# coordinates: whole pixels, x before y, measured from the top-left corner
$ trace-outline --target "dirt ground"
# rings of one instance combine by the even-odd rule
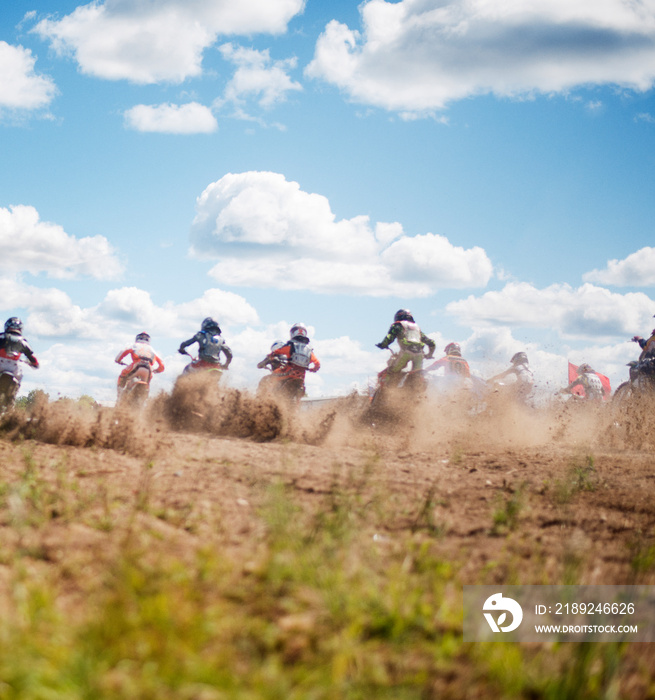
[[[155,397],[141,414],[124,414],[65,401],[36,405],[31,413],[17,412],[0,419],[0,460],[3,484],[23,480],[27,462],[40,466],[40,477],[60,490],[49,501],[50,512],[38,528],[16,528],[12,502],[5,503],[0,530],[0,612],[8,603],[8,565],[17,552],[34,551],[35,566],[74,569],[78,573],[64,584],[61,604],[72,609],[93,584],[94,566],[119,543],[121,528],[102,527],[106,519],[134,518],[134,501],[145,501],[137,515],[183,554],[218,536],[226,557],[246,563],[254,557],[267,527],[260,514],[271,485],[281,485],[303,512],[317,511],[335,491],[351,494],[367,517],[358,522],[372,546],[392,549],[406,544],[407,538],[428,539],[440,558],[457,569],[460,584],[655,584],[655,429],[649,408],[637,408],[629,415],[614,415],[608,405],[597,408],[562,403],[538,410],[499,402],[476,408],[443,402],[420,404],[408,415],[367,416],[367,400],[356,396],[294,412],[267,400],[232,391],[210,399],[196,387],[190,392]],[[633,697],[650,697],[650,680],[634,679]],[[83,495],[88,505],[74,516]]]
[[[634,558],[655,542],[655,473],[652,448],[655,436],[643,416],[615,419],[604,405],[598,412],[586,406],[564,404],[537,412],[507,405],[475,415],[455,405],[421,405],[412,416],[393,416],[379,423],[365,416],[366,399],[350,397],[340,404],[307,408],[295,414],[276,404],[232,391],[211,407],[196,400],[191,407],[165,394],[155,398],[143,415],[120,415],[109,409],[90,409],[65,401],[39,406],[29,419],[6,415],[1,426],[6,439],[0,443],[5,481],[12,470],[21,468],[26,438],[35,437],[29,449],[38,463],[66,463],[66,473],[129,500],[146,475],[150,502],[161,510],[219,509],[226,539],[233,548],[248,546],[249,534],[258,528],[256,508],[264,484],[281,483],[289,487],[300,504],[311,505],[336,486],[359,489],[385,501],[385,521],[377,523],[379,536],[393,539],[395,531],[430,529],[439,533],[439,545],[444,555],[463,563],[463,583],[499,582],[543,583],[564,578],[582,584],[621,584],[650,582],[650,572],[641,571]],[[488,562],[505,562],[489,575]],[[640,425],[630,433],[625,428],[629,420]],[[74,536],[69,533],[67,545],[75,548]]]

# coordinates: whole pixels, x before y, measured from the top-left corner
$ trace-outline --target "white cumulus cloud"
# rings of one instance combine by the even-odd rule
[[[214,43],[219,35],[251,35],[257,33],[279,34],[285,31],[288,22],[304,8],[304,0],[167,0],[159,2],[148,0],[104,0],[77,7],[72,13],[60,19],[43,19],[33,30],[49,41],[59,54],[73,56],[84,73],[111,80],[125,79],[140,84],[181,81],[200,74],[203,52]]]
[[[588,283],[578,288],[574,288],[566,284],[553,284],[541,290],[528,283],[508,283],[502,290],[485,292],[481,297],[472,296],[449,304],[445,309],[460,321],[473,326],[502,326],[553,329],[563,337],[574,338],[629,338],[647,327],[655,309],[655,302],[643,293],[618,294]]]
[[[86,306],[76,305],[65,292],[56,288],[43,288],[30,285],[18,280],[3,277],[0,281],[0,310],[24,309],[27,313],[27,325],[29,332],[42,337],[87,339],[100,339],[125,334],[132,335],[143,330],[164,338],[176,338],[189,337],[199,330],[202,319],[208,316],[215,317],[223,328],[259,324],[258,312],[244,298],[234,293],[215,288],[207,289],[202,296],[189,301],[177,303],[167,301],[162,304],[155,304],[148,291],[135,287],[123,287],[110,290],[98,304]]]
[[[183,134],[211,133],[217,130],[218,126],[216,119],[209,108],[196,102],[181,105],[168,104],[154,105],[136,105],[124,113],[126,127],[142,132],[155,132],[160,133]]]
[[[120,274],[122,267],[113,248],[104,236],[77,238],[66,233],[62,227],[53,223],[41,221],[37,211],[33,206],[18,205],[0,209],[0,270],[14,274],[26,272],[32,274],[44,273],[53,278],[69,278],[81,276],[89,276],[99,279],[112,279]]]
[[[53,99],[57,91],[54,82],[47,76],[40,75],[35,72],[35,66],[36,60],[29,49],[11,45],[4,41],[0,41],[0,108],[31,110],[46,107]]]
[[[351,219],[337,220],[325,196],[302,191],[298,183],[287,181],[282,174],[268,172],[247,172],[227,175],[208,186],[198,199],[191,233],[192,253],[198,257],[217,258],[218,262],[210,274],[222,284],[311,290],[328,293],[356,293],[374,296],[428,296],[440,288],[484,287],[493,273],[491,262],[482,248],[464,249],[454,245],[443,236],[430,233],[411,237],[404,234],[400,223],[381,223],[373,226],[367,216],[356,216]]]
[[[296,67],[297,59],[291,59],[272,61],[268,50],[262,51],[235,46],[228,42],[219,48],[224,58],[236,66],[236,71],[226,87],[224,101],[232,103],[239,106],[249,99],[255,99],[261,107],[269,108],[276,104],[285,100],[289,92],[302,90],[302,86],[298,82],[291,80],[288,71]]]
[[[616,286],[655,286],[655,247],[645,247],[621,260],[614,259],[609,261],[605,270],[594,270],[582,276],[585,281]]]
[[[335,84],[355,101],[392,110],[427,113],[444,108],[448,103],[474,95],[489,94],[514,97],[543,93],[563,92],[588,84],[613,84],[638,90],[649,90],[655,78],[655,5],[651,2],[626,2],[622,0],[495,0],[403,0],[396,2],[370,0],[361,5],[362,31],[352,29],[335,19],[330,22],[316,44],[314,58],[306,69],[306,75]]]

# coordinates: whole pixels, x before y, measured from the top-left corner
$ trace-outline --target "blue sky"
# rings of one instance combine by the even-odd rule
[[[87,393],[111,402],[118,370],[112,359],[140,330],[148,330],[168,367],[154,387],[168,389],[185,363],[175,350],[208,314],[218,318],[235,355],[230,384],[252,388],[263,373],[254,366],[294,322],[307,323],[323,368],[308,381],[310,395],[329,395],[364,386],[384,364],[386,354],[374,347],[386,333],[396,308],[407,307],[440,347],[459,340],[473,369],[484,378],[505,367],[513,352],[526,349],[539,383],[555,388],[566,381],[566,361],[587,362],[619,383],[638,348],[628,338],[654,328],[655,249],[653,244],[655,153],[655,2],[539,0],[418,0],[320,3],[300,0],[110,0],[88,5],[58,1],[11,4],[0,17],[0,314],[20,316],[43,368],[25,375],[24,391],[39,387],[54,396]]]

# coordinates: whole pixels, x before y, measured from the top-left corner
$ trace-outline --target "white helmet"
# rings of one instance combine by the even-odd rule
[[[291,327],[290,332],[290,338],[293,339],[301,337],[304,338],[308,338],[308,332],[306,326],[302,323],[296,323]]]
[[[284,341],[278,341],[280,340],[276,341],[271,345],[270,352],[273,352],[281,348],[286,344]]]

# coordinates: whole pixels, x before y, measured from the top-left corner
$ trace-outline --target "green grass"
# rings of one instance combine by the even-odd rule
[[[396,502],[370,480],[379,458],[373,456],[360,471],[336,464],[329,488],[308,504],[296,497],[295,485],[279,480],[252,483],[257,529],[239,555],[228,553],[221,527],[208,527],[192,502],[163,503],[153,488],[156,463],[144,462],[129,497],[119,497],[103,479],[77,478],[65,461],[41,463],[25,445],[22,464],[0,483],[0,517],[6,536],[0,539],[2,622],[0,629],[0,700],[133,700],[311,699],[324,700],[415,699],[450,697],[588,699],[617,697],[617,674],[626,649],[613,645],[522,646],[514,644],[465,644],[461,637],[463,568],[468,554],[447,558],[440,548],[445,529],[435,519],[435,506],[441,503],[436,483],[417,491],[402,528],[387,530]],[[498,501],[492,522],[511,547],[531,496],[525,485]],[[71,549],[59,556],[51,545],[54,525],[89,528],[97,544],[85,556]],[[587,463],[583,475],[570,474],[579,492],[593,477]],[[179,540],[159,528],[181,531]]]

